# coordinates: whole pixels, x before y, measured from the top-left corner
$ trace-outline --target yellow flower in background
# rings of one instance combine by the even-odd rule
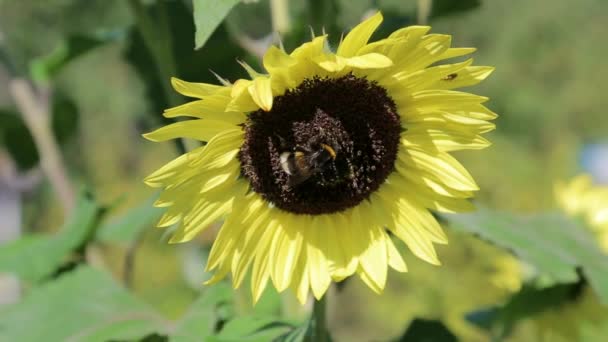
[[[561,208],[570,215],[584,217],[585,221],[594,233],[603,249],[608,252],[608,186],[600,186],[594,185],[591,176],[586,174],[582,174],[575,177],[568,183],[558,183],[555,187],[555,193],[557,201]]]
[[[179,224],[170,242],[187,242],[215,221],[225,219],[210,253],[207,269],[215,272],[209,283],[215,283],[231,273],[234,287],[240,286],[249,271],[254,302],[258,300],[269,281],[279,292],[291,287],[301,303],[305,303],[310,289],[317,299],[322,297],[332,281],[339,281],[356,273],[370,288],[379,293],[385,288],[388,267],[404,273],[407,268],[386,229],[406,244],[414,255],[432,264],[439,264],[433,243],[445,244],[448,240],[430,211],[459,212],[473,209],[468,200],[478,188],[471,176],[448,152],[469,149],[483,149],[491,144],[480,135],[493,129],[494,113],[482,105],[488,98],[451,89],[477,84],[492,72],[492,67],[472,66],[472,59],[453,64],[435,65],[440,61],[473,53],[473,48],[450,48],[450,35],[427,34],[431,27],[415,26],[400,29],[381,41],[367,43],[383,19],[379,12],[353,29],[343,40],[334,54],[329,50],[326,35],[316,37],[289,53],[273,46],[264,55],[263,64],[268,74],[262,74],[245,65],[252,79],[214,85],[172,80],[174,87],[180,94],[199,99],[165,111],[165,117],[187,116],[197,118],[172,124],[145,135],[151,141],[163,141],[180,137],[197,139],[208,143],[175,159],[146,178],[147,185],[164,188],[155,206],[168,208],[158,225],[164,227]]]

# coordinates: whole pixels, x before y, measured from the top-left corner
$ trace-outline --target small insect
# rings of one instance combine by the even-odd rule
[[[283,152],[280,156],[280,162],[283,169],[289,176],[287,186],[293,187],[307,180],[314,175],[324,170],[329,164],[329,160],[335,160],[337,156],[336,149],[329,145],[323,143],[319,143],[316,148],[306,148],[302,151],[288,152]]]
[[[457,73],[453,73],[448,75],[441,79],[447,81],[451,81],[457,78],[458,76],[458,74]]]

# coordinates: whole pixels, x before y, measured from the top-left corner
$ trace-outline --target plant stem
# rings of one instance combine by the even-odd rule
[[[310,341],[321,342],[329,342],[330,338],[329,333],[327,328],[326,313],[326,302],[327,294],[319,300],[315,300],[313,306],[313,311],[311,321],[312,326],[311,331]]]
[[[289,31],[289,15],[288,4],[287,0],[270,0],[272,23],[273,31],[279,33],[283,33]]]
[[[418,0],[417,17],[417,23],[420,25],[425,25],[428,23],[428,19],[430,15],[432,7],[432,0]]]
[[[67,218],[74,207],[75,203],[75,193],[67,175],[67,171],[63,163],[62,158],[58,144],[51,130],[50,117],[50,89],[43,87],[38,89],[34,89],[33,85],[27,80],[20,78],[15,78],[10,81],[9,86],[9,90],[33,138],[40,155],[40,163],[43,170],[57,194],[64,209],[64,213]]]

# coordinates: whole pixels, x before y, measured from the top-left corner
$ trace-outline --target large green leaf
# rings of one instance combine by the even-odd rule
[[[273,317],[241,316],[229,321],[217,335],[207,340],[211,342],[227,342],[238,341],[257,342],[274,341],[294,330],[294,326],[288,322],[279,321]]]
[[[518,216],[511,214],[492,211],[488,209],[481,209],[473,214],[445,215],[451,226],[457,229],[476,234],[482,238],[511,251],[525,261],[536,267],[538,271],[544,280],[544,286],[548,286],[558,283],[572,283],[580,280],[576,270],[580,268],[592,287],[604,303],[608,303],[608,257],[602,252],[593,236],[576,221],[560,213],[552,213],[524,216]]]
[[[17,274],[20,278],[33,283],[40,281],[56,272],[67,260],[71,253],[81,247],[83,243],[89,240],[97,225],[103,211],[90,196],[84,195],[80,199],[72,215],[60,232],[54,235],[49,234],[27,235],[22,238],[0,246],[0,272],[8,272]]]
[[[533,286],[527,285],[514,295],[502,306],[484,309],[467,314],[466,319],[475,325],[491,332],[493,336],[502,339],[508,336],[517,322],[535,315],[542,312],[560,307],[565,303],[577,300],[581,294],[584,286],[584,282],[570,284],[561,284],[546,288],[539,289]]]
[[[113,281],[109,275],[101,271],[82,265],[72,272],[64,274],[56,280],[34,289],[19,303],[2,312],[0,323],[0,340],[7,341],[89,341],[134,340],[157,331],[169,330],[166,321],[149,307]]]
[[[231,309],[232,297],[233,290],[226,284],[221,283],[205,289],[198,301],[194,302],[186,314],[180,321],[175,324],[174,332],[171,336],[170,340],[174,342],[207,341],[209,337],[215,334],[223,322],[231,317],[233,313]]]
[[[116,219],[103,224],[97,233],[97,239],[102,242],[121,243],[128,244],[135,240],[140,235],[142,231],[150,227],[162,214],[163,210],[152,205],[156,197],[154,197],[141,205],[132,209],[122,216]]]
[[[218,0],[214,1],[202,0],[193,0],[194,16],[194,22],[196,27],[195,42],[195,48],[198,49],[204,45],[217,27],[225,18],[233,7],[240,1],[238,0]]]
[[[197,341],[207,341],[217,334],[223,323],[232,316],[232,290],[227,284],[218,284],[205,290],[201,296],[178,322],[168,320],[116,283],[108,273],[85,266],[79,266],[75,270],[32,290],[23,301],[0,312],[0,341],[85,341],[164,340],[167,336],[170,341],[182,342]]]

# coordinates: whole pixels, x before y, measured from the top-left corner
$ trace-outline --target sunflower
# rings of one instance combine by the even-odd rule
[[[589,227],[596,236],[600,244],[604,251],[608,252],[608,186],[602,186],[594,185],[591,176],[587,174],[580,174],[567,183],[563,182],[557,183],[555,187],[555,196],[560,207],[568,214],[574,216],[582,216]]]
[[[427,34],[431,27],[413,26],[398,30],[385,39],[367,43],[383,19],[379,12],[351,30],[334,53],[329,50],[326,35],[314,37],[288,54],[282,48],[271,46],[263,57],[264,74],[244,65],[251,77],[231,83],[220,78],[222,85],[185,82],[174,78],[171,83],[179,93],[198,100],[165,110],[165,117],[189,116],[196,119],[178,122],[144,135],[148,140],[161,141],[177,138],[193,138],[207,143],[170,162],[145,179],[147,185],[164,188],[155,206],[167,208],[159,223],[162,228],[178,224],[170,242],[186,242],[218,220],[224,220],[209,256],[206,269],[215,273],[208,283],[217,282],[230,273],[236,289],[251,272],[251,291],[256,302],[270,281],[279,292],[291,287],[301,303],[305,303],[310,289],[317,300],[322,297],[332,281],[339,281],[356,273],[373,291],[380,293],[385,287],[388,266],[403,273],[408,269],[388,232],[404,242],[414,255],[432,264],[440,265],[433,244],[447,244],[446,236],[430,211],[461,212],[473,208],[468,200],[478,188],[471,176],[448,152],[467,149],[483,149],[491,144],[479,135],[492,130],[495,114],[482,105],[488,98],[451,89],[477,84],[493,72],[491,67],[471,66],[472,59],[453,64],[435,65],[440,61],[473,53],[474,48],[450,48],[451,35]]]

